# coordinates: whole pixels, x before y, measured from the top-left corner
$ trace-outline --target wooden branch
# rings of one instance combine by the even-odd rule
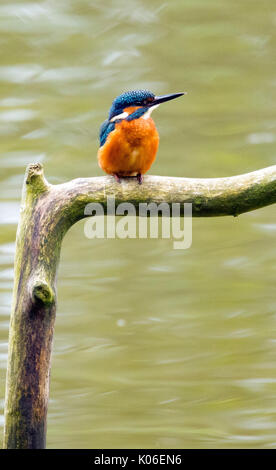
[[[85,217],[84,209],[87,204],[93,202],[102,203],[106,211],[108,196],[115,196],[116,206],[122,202],[132,202],[136,208],[141,203],[182,203],[189,202],[193,204],[193,215],[198,217],[209,216],[238,215],[276,202],[276,166],[271,167],[243,175],[226,178],[208,179],[196,179],[150,176],[146,176],[142,185],[131,179],[124,180],[120,185],[113,177],[102,177],[78,179],[59,185],[50,185],[44,178],[42,166],[38,163],[28,166],[24,183],[20,219],[17,232],[16,244],[14,290],[10,329],[8,367],[6,389],[4,448],[41,448],[45,447],[51,349],[56,308],[56,278],[62,240],[68,229],[76,222]]]

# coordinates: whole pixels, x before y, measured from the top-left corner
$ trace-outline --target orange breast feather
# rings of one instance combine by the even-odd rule
[[[98,159],[99,165],[107,174],[116,174],[122,176],[134,176],[138,174],[143,174],[148,171],[155,159],[158,148],[159,140],[159,136],[153,120],[150,117],[146,119],[142,118],[144,117],[130,121],[124,120],[116,124],[114,130],[109,134],[105,143],[98,151]],[[124,110],[130,114],[139,108],[132,107]]]

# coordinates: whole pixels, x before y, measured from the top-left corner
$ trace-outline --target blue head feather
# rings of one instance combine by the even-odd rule
[[[133,91],[126,92],[122,94],[115,98],[111,106],[109,114],[109,120],[115,116],[121,114],[126,107],[135,106],[143,106],[154,99],[155,95],[148,90],[135,90]]]

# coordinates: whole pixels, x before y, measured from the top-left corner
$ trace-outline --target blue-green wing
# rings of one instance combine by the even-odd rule
[[[105,120],[102,124],[100,128],[99,134],[100,146],[103,146],[110,132],[112,132],[115,128],[115,122],[110,122],[109,120]]]

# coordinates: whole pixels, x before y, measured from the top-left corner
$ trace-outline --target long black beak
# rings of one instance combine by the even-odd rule
[[[172,100],[183,95],[188,94],[185,92],[180,92],[182,93],[167,94],[169,95],[155,96],[155,97],[148,105],[148,107],[151,107],[167,101]]]

